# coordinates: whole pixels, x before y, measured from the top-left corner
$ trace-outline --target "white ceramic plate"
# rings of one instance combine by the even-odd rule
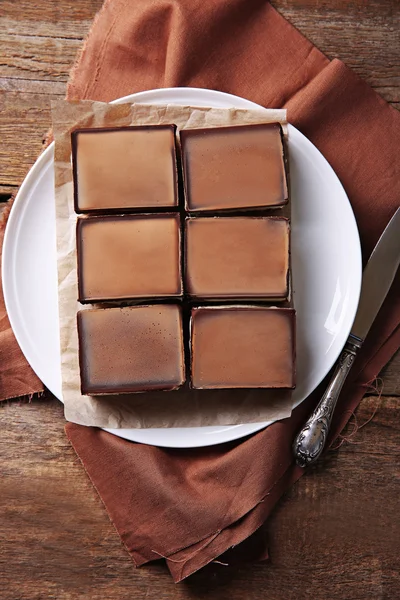
[[[361,282],[361,252],[356,222],[347,196],[332,168],[312,143],[293,126],[289,126],[289,144],[292,191],[292,243],[294,299],[297,312],[297,385],[294,395],[294,405],[298,404],[308,396],[328,372],[336,360],[348,336],[357,308]],[[54,192],[54,143],[38,159],[22,184],[12,209],[5,235],[3,254],[3,288],[6,305],[12,328],[25,356],[39,377],[55,396],[62,400],[59,347]],[[200,447],[233,440],[257,431],[270,424],[265,422],[232,426],[161,429],[138,429],[108,430],[129,440],[167,447]],[[188,105],[261,109],[258,105],[238,97],[211,90],[191,88],[168,88],[139,93],[119,99],[115,102],[168,103]]]

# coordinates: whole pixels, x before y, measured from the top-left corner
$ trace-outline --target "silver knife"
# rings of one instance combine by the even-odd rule
[[[314,411],[296,437],[293,443],[293,450],[296,462],[299,466],[304,467],[314,463],[320,456],[324,448],[338,397],[358,351],[361,347],[370,328],[392,284],[400,262],[400,208],[398,208],[382,234],[371,255],[363,274],[360,299],[356,315],[351,332],[337,363],[336,368],[325,393]]]

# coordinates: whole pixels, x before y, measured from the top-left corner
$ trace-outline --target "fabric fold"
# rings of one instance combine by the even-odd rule
[[[339,60],[330,61],[295,29],[264,0],[136,0],[107,0],[95,21],[72,75],[68,87],[68,99],[89,99],[106,101],[142,90],[170,86],[190,86],[217,89],[242,96],[267,107],[285,107],[288,111],[288,120],[301,130],[324,154],[342,181],[357,219],[365,261],[399,203],[400,189],[398,142],[400,135],[400,115]],[[189,450],[164,449],[129,442],[97,429],[67,423],[67,435],[104,503],[108,513],[136,565],[164,557],[175,581],[180,581],[250,536],[268,517],[279,498],[304,472],[293,464],[291,445],[294,435],[322,394],[325,382],[287,418],[246,439],[215,447]],[[375,377],[400,346],[400,287],[398,277],[355,364],[338,403],[330,438],[331,443],[343,428]],[[265,546],[260,555],[268,556]]]
[[[122,2],[107,3],[88,39],[84,59],[79,63],[68,88],[68,97],[107,100],[144,89],[173,85],[215,88],[242,96],[266,106],[287,108],[290,121],[318,147],[337,172],[349,196],[360,230],[364,261],[368,256],[397,206],[400,195],[398,171],[393,159],[400,130],[400,116],[339,60],[330,61],[284,19],[267,3],[242,1],[214,3],[171,0],[151,3],[138,2],[128,17]],[[156,449],[109,439],[104,432],[82,430],[77,426],[67,424],[67,434],[95,484],[126,546],[138,564],[164,555],[175,582],[181,580],[251,535],[266,519],[280,496],[303,472],[292,464],[291,440],[323,392],[323,385],[293,412],[292,416],[245,440],[212,449],[189,451]],[[361,353],[339,402],[331,434],[331,441],[340,433],[373,379],[399,346],[397,330],[400,318],[399,287],[394,285]],[[110,491],[110,482],[127,476],[128,471],[140,485],[131,490],[131,501],[121,502]],[[118,463],[118,474],[107,483],[94,462],[97,453],[111,445],[119,447],[107,454],[110,473]],[[102,58],[97,62],[98,44],[108,36],[102,51]],[[108,12],[116,10],[118,4],[121,10],[117,18],[120,28]],[[157,464],[157,475],[155,483],[148,476]],[[144,39],[142,26],[154,32]],[[239,479],[242,467],[246,469],[245,480]],[[101,64],[99,69],[88,68],[92,64]]]
[[[87,99],[107,101],[143,90],[161,87],[188,86],[210,88],[237,94],[265,106],[280,107],[328,64],[329,60],[304,37],[265,0],[184,1],[180,0],[140,0],[133,2],[126,0],[107,0],[94,23],[68,84],[67,99]]]
[[[396,147],[399,131],[399,112],[390,106],[363,81],[339,60],[335,59],[328,65],[299,92],[286,103],[289,121],[298,127],[316,146],[324,155],[339,177],[349,198],[358,224],[364,261],[368,258],[386,225],[399,205],[398,183],[400,179],[400,162],[394,159],[393,153]]]

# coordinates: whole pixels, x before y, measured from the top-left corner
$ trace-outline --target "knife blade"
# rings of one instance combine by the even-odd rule
[[[361,340],[364,340],[391,286],[400,263],[400,208],[398,208],[386,227],[372,253],[363,274],[361,290],[359,303],[354,323],[351,331],[351,335]]]
[[[351,332],[338,361],[332,377],[326,390],[319,403],[303,427],[298,433],[293,442],[293,451],[296,462],[299,466],[304,467],[314,463],[320,456],[325,446],[337,400],[350,370],[354,362],[355,357],[379,311],[393,282],[400,263],[400,208],[398,208],[386,227],[372,253],[363,274],[359,304]]]

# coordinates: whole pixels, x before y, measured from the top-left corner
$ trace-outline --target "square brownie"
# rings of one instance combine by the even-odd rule
[[[92,302],[142,298],[173,297],[182,295],[180,220],[179,214],[159,214],[79,217],[77,223],[78,289],[80,302]]]
[[[185,289],[191,296],[203,299],[285,299],[288,295],[289,256],[289,223],[287,219],[275,217],[243,217],[187,218],[185,225]]]
[[[180,132],[182,155],[186,210],[191,211],[207,211],[256,209],[282,206],[287,203],[288,190],[285,166],[282,128],[279,123],[260,124],[200,129],[185,129]]]
[[[119,394],[155,390],[172,390],[181,386],[185,379],[185,369],[181,307],[171,304],[160,305],[132,306],[120,308],[89,309],[78,312],[79,356],[82,394],[90,395]]]
[[[169,208],[178,206],[177,169],[175,134],[176,125],[147,126],[75,130],[72,134],[74,190],[75,211],[78,213],[97,212],[117,212],[123,210],[139,210],[164,207]]]
[[[293,309],[283,308],[235,305],[237,306],[197,307],[192,310],[191,323],[191,384],[193,388],[200,389],[237,388],[293,388],[295,384],[295,335],[294,331],[295,313]]]

